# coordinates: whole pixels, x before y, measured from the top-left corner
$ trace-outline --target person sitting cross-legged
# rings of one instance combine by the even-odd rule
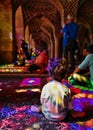
[[[67,70],[67,65],[65,61],[66,60],[58,60],[54,59],[53,61],[53,58],[51,62],[51,59],[48,66],[48,70],[52,80],[45,85],[42,90],[40,99],[41,103],[41,107],[38,107],[32,106],[32,110],[38,112],[40,112],[40,109],[44,115],[48,120],[55,121],[60,121],[66,118],[68,111],[72,109],[73,107],[71,97],[71,92],[69,88],[61,82],[64,77],[65,79],[65,77]]]
[[[32,73],[34,72],[37,73],[44,73],[47,67],[48,63],[48,56],[46,51],[44,49],[35,59],[34,61],[33,59],[33,63],[29,66],[28,70]]]
[[[74,71],[71,75],[71,77],[69,79],[70,83],[74,84],[72,85],[76,85],[76,84],[88,87],[93,87],[93,44],[91,44],[87,46],[86,51],[87,54],[85,58],[82,62]],[[89,69],[90,76],[88,77],[84,77],[83,75],[79,75],[79,72],[80,74],[81,70],[83,70],[88,67]]]

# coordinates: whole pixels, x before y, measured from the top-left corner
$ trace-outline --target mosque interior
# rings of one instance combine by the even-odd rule
[[[27,67],[28,69],[28,61],[26,66],[15,66],[14,63],[17,58],[17,52],[21,47],[21,40],[25,40],[28,45],[28,50],[33,49],[41,51],[46,50],[49,58],[57,58],[62,57],[62,37],[60,33],[61,30],[67,15],[70,14],[74,16],[75,20],[79,26],[78,36],[77,39],[81,54],[85,46],[93,43],[93,0],[0,0],[0,130],[47,130],[47,129],[52,130],[93,130],[93,89],[84,87],[84,86],[80,87],[76,87],[69,84],[67,80],[63,82],[71,89],[73,96],[73,101],[75,113],[73,114],[71,120],[68,116],[68,121],[54,122],[49,121],[44,117],[42,113],[36,113],[31,111],[31,105],[35,104],[36,105],[40,105],[40,95],[42,88],[46,83],[50,81],[49,76],[47,72],[42,74],[40,73],[36,73],[32,74],[28,72]]]

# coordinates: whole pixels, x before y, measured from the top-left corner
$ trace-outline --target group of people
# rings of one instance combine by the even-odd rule
[[[84,48],[83,53],[83,55],[85,58],[81,64],[75,69],[76,65],[75,67],[75,50],[78,49],[78,45],[77,41],[78,31],[79,28],[77,23],[74,22],[74,18],[73,16],[69,14],[68,16],[67,14],[66,22],[65,26],[64,24],[62,29],[61,32],[63,35],[63,49],[64,57],[68,63],[69,64],[68,58],[70,60],[70,66],[68,71],[70,72],[68,73],[73,73],[70,75],[73,75],[74,73],[78,73],[82,70],[84,70],[83,72],[85,71],[86,73],[86,70],[83,69],[88,68],[89,68],[89,70],[91,78],[91,82],[90,83],[88,79],[85,80],[86,79],[84,79],[87,83],[87,86],[91,86],[93,83],[92,84],[93,80],[93,60],[92,62],[93,54],[93,45],[91,44],[90,44]],[[76,81],[78,78],[77,79],[78,75],[77,75],[76,74],[73,76],[75,79]],[[80,77],[79,79],[82,81],[80,82],[84,82],[80,79],[83,79],[83,77],[79,76]],[[70,59],[68,57],[68,53],[69,53]],[[85,81],[84,84],[85,86]]]
[[[53,60],[49,60],[48,69],[50,77],[51,77],[51,81],[46,84],[43,88],[41,94],[40,100],[41,102],[41,106],[32,106],[31,110],[37,112],[42,112],[47,119],[53,121],[60,121],[65,120],[69,112],[70,112],[72,115],[74,110],[72,101],[71,92],[68,86],[64,85],[64,83],[62,83],[62,79],[65,79],[66,77],[68,65],[65,59],[51,59]],[[93,45],[91,44],[86,47],[86,56],[84,60],[82,62],[70,75],[70,77],[74,79],[75,82],[73,84],[74,86],[76,84],[81,85],[81,84],[85,86],[86,87],[93,87]],[[88,67],[89,68],[90,76],[86,77],[79,75],[79,72],[83,70]],[[70,79],[69,82],[71,83],[72,85],[72,83]],[[80,76],[80,78],[77,77]]]
[[[71,70],[70,72],[70,76],[69,81],[72,85],[76,85],[76,84],[85,86],[86,87],[93,87],[93,44],[89,44],[84,50],[83,52],[84,58],[81,64],[76,67],[75,69],[75,62],[74,55],[75,51],[77,48],[77,44],[76,40],[78,31],[78,25],[72,20],[74,20],[72,16],[68,15],[67,18],[66,24],[61,31],[63,35],[63,43],[64,59],[50,59],[48,63],[48,56],[45,50],[40,53],[33,61],[33,64],[30,65],[29,70],[31,72],[39,70],[43,73],[48,64],[48,71],[51,78],[51,81],[49,82],[43,87],[40,98],[41,106],[32,106],[31,109],[32,111],[39,112],[43,111],[42,112],[48,120],[55,121],[61,121],[65,119],[68,113],[68,111],[70,111],[74,110],[71,96],[71,92],[69,88],[65,85],[62,83],[62,79],[66,78],[68,71]],[[89,75],[88,74],[87,77],[80,75],[80,72],[88,67]],[[70,68],[68,69],[69,62],[68,53],[69,52],[70,54]],[[22,48],[26,55],[28,54],[27,53],[26,47],[24,50],[24,45]],[[72,78],[75,81],[73,82],[72,83]]]
[[[93,44],[89,44],[84,50],[83,54],[85,57],[80,65],[77,65],[79,66],[75,68],[75,64],[74,53],[77,46],[78,45],[74,45],[77,44],[76,39],[78,31],[78,25],[75,23],[74,22],[72,17],[68,15],[67,20],[67,24],[63,27],[62,31],[63,35],[63,40],[64,54],[64,58],[66,59],[53,59],[49,60],[48,67],[49,74],[51,78],[51,81],[49,82],[43,87],[40,98],[41,106],[32,106],[31,110],[37,112],[42,112],[47,119],[53,121],[61,121],[65,119],[68,113],[69,110],[70,112],[74,110],[71,96],[71,92],[69,88],[65,85],[62,83],[62,79],[67,78],[65,77],[68,72],[68,51],[70,51],[70,65],[71,65],[69,69],[71,69],[71,71],[69,81],[71,84],[76,85],[74,84],[82,85],[86,87],[93,87]],[[88,67],[89,71],[89,75],[86,77],[80,75],[80,72]],[[73,84],[71,81],[72,78],[74,80]],[[79,75],[79,79],[78,77]]]
[[[25,54],[27,60],[31,60],[35,58],[38,54],[35,50],[36,49],[31,48],[30,50],[28,46],[29,44],[24,41],[26,40],[20,40],[22,41],[21,45],[21,49],[22,49],[24,54]]]
[[[34,60],[40,53],[40,51],[38,50],[32,49],[34,48],[29,49],[28,45],[29,44],[24,41],[26,40],[20,40],[22,41],[21,46],[22,47],[18,48],[17,53],[17,59],[14,63],[15,65],[22,66],[26,66],[24,65],[29,62],[26,61]]]
[[[28,70],[32,73],[34,72],[35,73],[44,73],[46,70],[48,63],[48,55],[46,51],[44,50],[35,58],[34,58],[31,64],[32,65],[30,65]]]

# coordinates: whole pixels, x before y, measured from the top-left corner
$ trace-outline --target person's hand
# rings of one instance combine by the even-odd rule
[[[68,78],[69,81],[72,79],[73,75],[74,74],[70,74],[70,76]]]
[[[71,72],[70,77],[73,77],[73,73],[72,74]]]

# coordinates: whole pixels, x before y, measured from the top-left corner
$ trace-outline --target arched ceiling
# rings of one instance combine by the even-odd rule
[[[61,26],[61,25],[60,21],[61,23],[60,15],[58,11],[48,0],[43,0],[45,1],[41,0],[42,1],[38,0],[32,0],[30,1],[28,2],[30,3],[24,4],[22,6],[24,20],[24,24],[25,26],[30,22],[32,21],[30,20],[34,19],[32,18],[36,16],[36,17],[40,18],[44,16],[48,18],[52,23],[55,27],[57,31]]]
[[[88,26],[91,26],[93,29],[93,0],[83,0],[80,5],[78,9],[78,17],[79,21],[81,19],[83,19],[83,21],[81,21],[86,23],[90,25]]]
[[[83,5],[87,0],[79,0],[79,7]]]
[[[29,29],[30,35],[31,33],[36,43],[42,41],[42,40],[47,41],[46,39],[49,39],[49,36],[47,35],[51,35],[51,39],[53,35],[53,29],[50,24],[43,20],[42,18],[40,19],[36,17],[35,16],[33,20],[32,18],[30,25],[29,23]],[[44,28],[45,30],[47,30],[45,31],[49,33],[45,33]],[[42,30],[43,27],[44,29]]]
[[[61,12],[63,11],[62,5],[60,1],[61,0],[12,0],[13,10],[16,14],[16,11],[20,5],[22,7],[23,19],[24,23],[24,27],[29,26],[29,33],[32,34],[33,38],[34,38],[35,42],[39,42],[43,40],[47,41],[46,40],[46,38],[44,38],[44,36],[37,32],[41,32],[44,33],[44,31],[40,29],[42,27],[46,29],[44,30],[47,30],[51,36],[52,37],[54,32],[53,27],[55,30],[55,32],[59,34],[59,33],[61,29],[61,23],[62,15],[65,14]],[[42,20],[44,18],[46,18],[46,19]],[[47,18],[48,19],[48,21],[46,20]]]
[[[59,0],[55,1],[57,0],[20,0],[22,1],[18,0],[12,0],[12,3],[14,12],[16,12],[17,8],[20,6],[22,6],[23,13],[25,25],[31,20],[34,16],[39,15],[42,17],[42,16],[46,16],[49,20],[50,18],[50,20],[55,26],[57,23],[55,22],[58,22],[58,29],[59,28],[61,24],[62,6]]]
[[[75,17],[78,14],[79,17],[77,18],[83,23],[83,25],[88,27],[86,28],[90,28],[90,26],[93,26],[93,21],[92,23],[91,17],[93,20],[93,11],[92,7],[93,3],[93,0],[12,0],[13,10],[15,13],[19,6],[23,7],[22,8],[23,18],[24,23],[24,27],[29,26],[29,31],[32,35],[36,43],[43,41],[48,41],[45,39],[49,39],[48,34],[45,34],[44,30],[40,29],[43,27],[53,38],[53,32],[54,34],[53,26],[55,30],[55,32],[59,34],[62,24],[62,18],[68,14],[69,13],[73,14]],[[44,17],[50,21],[42,20],[43,18]],[[78,12],[77,14],[77,10],[78,8]],[[48,23],[50,22],[51,24]],[[52,27],[51,25],[52,23]]]

